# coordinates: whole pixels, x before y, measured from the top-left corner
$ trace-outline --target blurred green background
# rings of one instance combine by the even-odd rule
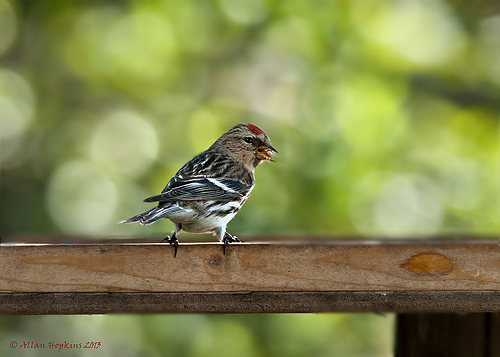
[[[0,236],[57,236],[61,235],[162,237],[174,228],[168,220],[146,227],[137,225],[117,226],[116,222],[152,207],[141,199],[159,193],[171,176],[189,159],[206,148],[235,123],[253,122],[265,130],[280,153],[276,163],[257,168],[257,184],[250,200],[227,228],[241,238],[252,235],[363,236],[403,237],[466,234],[492,235],[500,232],[499,145],[500,74],[500,6],[495,1],[427,0],[275,1],[271,0],[139,1],[0,1]],[[99,351],[66,351],[65,356],[211,356],[238,355],[391,356],[393,316],[335,314],[305,315],[178,315],[62,317],[0,317],[0,352],[24,354],[8,349],[10,340],[99,340],[105,346]],[[31,350],[23,355],[53,355],[51,351]]]

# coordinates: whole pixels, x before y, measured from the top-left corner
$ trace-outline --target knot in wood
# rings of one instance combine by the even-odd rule
[[[215,268],[221,266],[222,262],[223,264],[222,257],[217,255],[213,255],[209,257],[208,262],[208,266],[211,267]]]
[[[438,253],[422,253],[413,256],[405,263],[400,266],[405,268],[412,272],[420,274],[438,274],[449,273],[453,269],[453,265],[450,259],[443,255]]]
[[[228,270],[226,258],[220,255],[214,254],[207,257],[205,271],[208,275],[212,281],[220,281],[226,275]]]

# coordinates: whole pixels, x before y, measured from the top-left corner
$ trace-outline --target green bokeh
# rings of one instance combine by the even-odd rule
[[[372,1],[269,1],[61,1],[24,2],[0,0],[0,233],[2,237],[43,235],[132,236],[163,236],[174,228],[168,220],[146,227],[137,225],[117,226],[116,222],[152,207],[140,200],[159,192],[171,176],[189,159],[209,146],[223,132],[239,122],[254,122],[265,130],[280,153],[275,164],[263,164],[256,172],[257,185],[249,200],[227,229],[238,236],[267,235],[426,237],[445,234],[497,234],[500,230],[500,163],[499,136],[500,80],[500,7],[494,3],[420,0]],[[181,315],[66,317],[0,317],[1,351],[5,351],[9,339],[99,339],[105,344],[105,355],[157,356],[242,355],[388,356],[391,352],[392,315],[283,315],[223,316]],[[75,351],[65,355],[86,356],[85,352]]]

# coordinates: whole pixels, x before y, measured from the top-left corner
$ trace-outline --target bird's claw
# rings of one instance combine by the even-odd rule
[[[228,244],[228,243],[241,242],[236,236],[231,236],[230,234],[226,233],[226,234],[223,241],[223,252],[224,256],[226,252],[226,248]]]
[[[167,241],[169,244],[174,246],[174,259],[176,256],[178,247],[179,243],[179,242],[176,236],[175,235],[171,237],[169,236],[168,236],[161,241],[162,244],[165,241]]]

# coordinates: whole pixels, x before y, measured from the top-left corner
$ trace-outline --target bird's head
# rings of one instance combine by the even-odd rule
[[[223,151],[238,161],[241,162],[251,170],[255,169],[262,161],[274,161],[273,157],[277,151],[271,144],[270,140],[265,132],[254,124],[240,124],[235,126],[221,136],[213,146]]]

